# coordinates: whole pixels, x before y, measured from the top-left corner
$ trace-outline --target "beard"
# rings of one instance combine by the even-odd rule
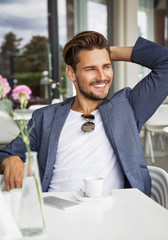
[[[95,101],[103,100],[108,96],[109,90],[108,92],[105,96],[101,96],[90,91],[90,92],[86,90],[86,88],[81,85],[83,84],[81,84],[79,79],[76,77],[76,81],[78,86],[79,91],[83,94],[82,95],[91,100],[97,100]],[[95,84],[99,84],[108,83],[109,81],[110,80],[107,80],[103,81],[97,81],[93,83]]]

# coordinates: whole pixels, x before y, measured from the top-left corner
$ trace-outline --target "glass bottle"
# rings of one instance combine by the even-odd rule
[[[41,184],[39,176],[39,172],[37,160],[37,152],[30,151],[32,152],[26,152],[26,162],[25,166],[23,182],[22,187],[22,192],[21,196],[20,207],[18,217],[18,224],[23,235],[26,236],[32,236],[40,234],[44,232],[45,228],[45,221],[44,214],[43,201],[41,192]]]

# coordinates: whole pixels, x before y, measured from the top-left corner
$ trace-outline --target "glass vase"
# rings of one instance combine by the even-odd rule
[[[23,235],[26,236],[32,236],[37,235],[43,233],[45,229],[45,225],[44,212],[42,195],[40,178],[39,177],[39,172],[37,160],[37,152],[30,151],[32,152],[26,152],[26,161],[24,175],[22,187],[22,192],[21,196],[20,207],[18,217],[18,224]]]

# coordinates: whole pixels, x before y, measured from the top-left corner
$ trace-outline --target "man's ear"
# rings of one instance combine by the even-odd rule
[[[76,77],[75,73],[73,69],[69,64],[66,68],[66,72],[68,77],[72,82],[76,81]]]

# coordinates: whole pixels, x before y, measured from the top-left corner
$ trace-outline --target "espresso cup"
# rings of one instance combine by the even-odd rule
[[[101,197],[103,194],[103,178],[99,177],[88,177],[84,179],[85,189],[85,193],[87,197]]]

